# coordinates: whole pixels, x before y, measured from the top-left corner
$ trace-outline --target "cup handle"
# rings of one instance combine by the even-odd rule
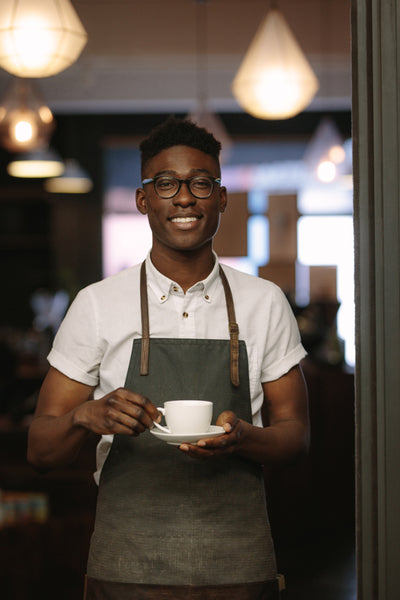
[[[153,420],[154,425],[160,430],[166,433],[169,433],[170,435],[171,431],[166,427],[162,426],[158,423],[154,421]],[[157,410],[162,414],[165,416],[165,409],[162,407],[157,407]]]

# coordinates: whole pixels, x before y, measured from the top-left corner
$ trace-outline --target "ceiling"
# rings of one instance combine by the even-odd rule
[[[194,109],[200,88],[207,97],[210,109],[216,112],[241,112],[240,108],[231,93],[231,84],[243,56],[259,24],[266,14],[271,3],[266,0],[209,0],[202,3],[197,0],[73,0],[73,4],[88,33],[88,42],[77,62],[60,74],[38,81],[42,93],[53,112],[60,114],[132,113],[183,112]],[[320,89],[309,109],[314,111],[351,110],[351,96],[350,0],[281,0],[278,4],[320,81]],[[11,76],[0,69],[0,95],[4,92]],[[202,14],[206,20],[205,35],[200,36],[198,24]]]

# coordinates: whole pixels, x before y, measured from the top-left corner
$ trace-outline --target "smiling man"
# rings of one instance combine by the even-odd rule
[[[274,551],[264,496],[262,465],[289,461],[308,448],[307,396],[299,362],[305,355],[293,314],[282,292],[274,284],[221,265],[211,245],[227,203],[227,191],[222,185],[219,161],[220,144],[210,133],[187,120],[170,118],[141,143],[142,187],[135,192],[138,211],[147,215],[153,236],[152,248],[144,262],[81,291],[68,311],[48,358],[51,366],[43,384],[29,435],[28,458],[35,466],[48,468],[74,460],[90,431],[99,435],[96,478],[99,488],[95,527],[88,558],[86,600],[182,599],[217,600],[271,600],[279,597]],[[169,445],[152,434],[153,421],[161,418],[156,407],[168,400],[184,398],[211,400],[214,405],[214,419],[223,432],[192,444],[183,438],[177,446]],[[263,426],[260,412],[265,402],[269,425]]]

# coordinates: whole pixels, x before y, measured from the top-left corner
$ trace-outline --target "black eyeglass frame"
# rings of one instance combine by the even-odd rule
[[[175,197],[179,192],[183,183],[186,184],[190,192],[195,198],[200,199],[205,199],[209,198],[212,194],[214,190],[214,183],[221,185],[221,178],[216,178],[209,176],[196,176],[186,179],[180,179],[173,176],[162,175],[152,178],[146,179],[141,182],[143,186],[152,182],[156,193],[160,198],[165,199],[170,199]],[[157,190],[156,183],[160,179],[169,179],[174,180],[178,182],[178,187],[176,191],[173,195],[166,197],[161,196]],[[191,182],[196,179],[208,179],[211,183],[211,188],[210,193],[206,196],[198,196],[192,191],[191,186]]]

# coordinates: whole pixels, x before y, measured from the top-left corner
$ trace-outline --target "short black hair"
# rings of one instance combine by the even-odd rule
[[[141,154],[141,161],[142,171],[147,162],[162,151],[173,146],[182,145],[197,149],[213,157],[219,164],[219,157],[221,149],[221,143],[208,131],[187,118],[178,118],[171,115],[168,119],[153,129],[147,137],[140,143],[139,147]]]

